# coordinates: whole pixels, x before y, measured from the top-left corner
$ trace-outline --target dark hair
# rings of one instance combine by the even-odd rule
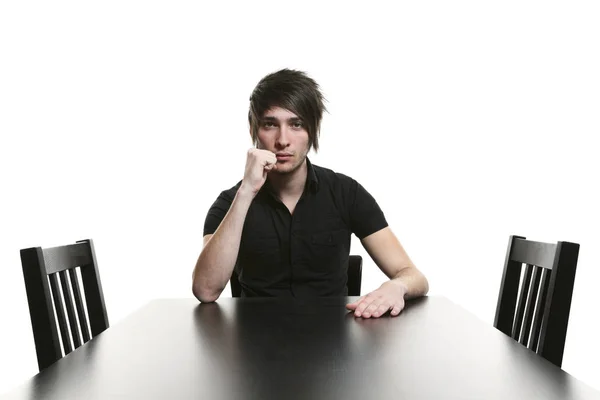
[[[250,97],[250,104],[248,116],[252,138],[256,145],[258,138],[258,128],[264,113],[272,107],[279,107],[289,110],[298,116],[304,123],[309,136],[309,145],[318,151],[318,141],[323,113],[326,109],[324,103],[324,98],[317,83],[304,72],[290,69],[283,69],[265,76],[255,87]]]

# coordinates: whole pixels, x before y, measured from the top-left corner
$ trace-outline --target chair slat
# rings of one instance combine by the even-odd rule
[[[78,324],[73,303],[73,298],[66,271],[60,271],[59,273],[63,295],[66,305],[68,320],[70,328],[71,336],[75,348],[81,347],[81,338]]]
[[[515,318],[513,326],[512,337],[518,341],[520,336],[523,320],[524,313],[526,304],[527,295],[529,291],[531,280],[532,272],[532,268],[530,264],[526,264],[525,273],[520,288],[520,292],[516,312]]]
[[[69,245],[51,248],[43,249],[46,271],[48,275],[61,271],[83,265],[91,264],[93,262],[87,244],[83,242]]]
[[[529,288],[526,303],[526,307],[524,316],[523,321],[523,326],[521,330],[521,334],[519,340],[520,343],[527,346],[530,338],[531,326],[537,299],[538,295],[538,291],[540,278],[540,267],[532,265],[527,266],[533,270],[532,280],[531,284]]]
[[[51,289],[55,307],[56,314],[58,319],[59,329],[63,345],[63,350],[65,355],[70,353],[72,351],[72,347],[68,333],[67,324],[64,311],[64,304],[62,298],[60,294],[59,287],[56,274],[52,274],[48,276],[50,283]]]
[[[545,307],[549,284],[550,280],[549,275],[551,275],[552,271],[548,269],[543,269],[541,278],[539,294],[539,298],[537,302],[537,307],[532,323],[532,335],[528,348],[532,349],[532,350],[537,352],[543,316],[543,311]]]
[[[556,251],[556,244],[528,241],[524,239],[515,239],[511,251],[510,256],[511,260],[518,261],[525,264],[529,264],[539,266],[550,269],[552,268]]]
[[[70,269],[69,272],[70,280],[73,291],[76,309],[79,320],[84,343],[90,340],[90,333],[87,320],[84,309],[84,306],[81,294],[81,290],[76,272],[76,269]]]

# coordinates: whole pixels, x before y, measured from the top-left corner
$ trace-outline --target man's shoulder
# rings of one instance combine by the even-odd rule
[[[220,199],[229,200],[227,201],[232,202],[235,197],[235,196],[241,185],[242,181],[240,179],[240,181],[230,188],[222,191],[219,196]]]
[[[339,172],[333,171],[335,170],[312,164],[316,175],[320,183],[322,182],[329,185],[350,185],[356,182],[354,179],[347,175]]]

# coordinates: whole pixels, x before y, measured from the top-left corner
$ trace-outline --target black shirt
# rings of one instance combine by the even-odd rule
[[[235,268],[242,288],[242,296],[287,296],[302,297],[325,296],[343,296],[347,294],[347,267],[352,233],[361,239],[388,226],[383,213],[373,197],[357,182],[349,177],[312,164],[307,160],[308,173],[305,189],[292,214],[273,192],[268,179],[254,199],[248,211],[244,224],[238,257]],[[214,233],[227,213],[242,182],[221,193],[208,212],[204,227],[204,235]]]

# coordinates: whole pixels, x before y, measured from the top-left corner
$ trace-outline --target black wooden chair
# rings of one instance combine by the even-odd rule
[[[555,244],[531,241],[519,236],[510,236],[503,275],[499,293],[494,325],[498,329],[561,368],[563,356],[578,256],[579,244],[567,242],[559,242]]]
[[[347,270],[348,277],[347,286],[348,288],[348,296],[360,296],[362,273],[362,257],[357,255],[349,255],[348,272]],[[230,282],[232,297],[240,297],[242,289],[238,279],[237,274],[234,269]]]
[[[43,249],[39,247],[24,249],[20,251],[29,308],[39,369],[41,371],[103,331],[109,326],[92,240],[85,240],[69,245]],[[85,309],[79,282],[81,281],[85,298]]]

